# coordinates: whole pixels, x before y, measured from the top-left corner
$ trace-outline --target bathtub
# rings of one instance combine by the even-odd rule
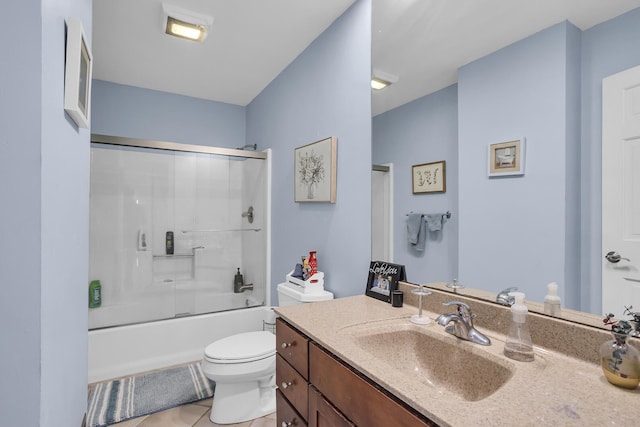
[[[207,345],[216,340],[236,333],[263,330],[263,321],[273,322],[274,314],[270,307],[259,306],[205,314],[92,330],[88,334],[88,379],[91,383],[188,362],[200,360]],[[232,303],[229,299],[241,299],[244,304],[251,296],[249,291],[245,293],[221,295],[212,293],[201,295],[194,302],[199,310],[208,304],[223,310]],[[119,311],[121,315],[132,316],[128,319],[134,319],[138,303],[134,303],[127,307],[118,306],[110,307],[101,307],[100,316],[114,315],[109,310]]]

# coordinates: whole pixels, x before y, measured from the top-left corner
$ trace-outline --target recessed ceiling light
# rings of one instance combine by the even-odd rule
[[[201,42],[206,38],[208,28],[212,25],[213,21],[212,17],[183,9],[169,4],[163,3],[164,27],[166,34],[195,41]]]
[[[371,79],[371,85],[372,89],[377,90],[381,90],[394,83],[398,82],[398,77],[394,75],[385,72],[377,69],[373,70],[373,75]]]
[[[392,83],[379,78],[373,77],[371,80],[371,85],[372,89],[377,90],[381,90],[390,85]]]
[[[190,23],[179,20],[170,16],[167,19],[166,34],[201,42],[205,38],[207,30],[205,26]]]

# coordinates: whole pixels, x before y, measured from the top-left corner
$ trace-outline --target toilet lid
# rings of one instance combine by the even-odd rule
[[[259,331],[236,334],[216,341],[206,347],[205,352],[205,357],[213,361],[217,361],[221,363],[234,363],[247,362],[262,359],[275,354],[276,350],[276,339],[275,335],[267,331]]]

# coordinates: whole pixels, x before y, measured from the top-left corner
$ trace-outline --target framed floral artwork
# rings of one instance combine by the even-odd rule
[[[294,198],[295,202],[327,202],[336,203],[337,157],[337,137],[329,137],[298,148],[294,149]]]
[[[423,164],[415,165],[412,166],[412,188],[413,194],[438,193],[442,193],[446,192],[446,161],[441,161]]]

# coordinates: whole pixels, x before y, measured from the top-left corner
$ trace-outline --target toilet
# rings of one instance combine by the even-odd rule
[[[244,422],[270,414],[276,411],[275,391],[276,337],[271,331],[257,331],[237,334],[217,340],[206,347],[201,365],[205,376],[216,383],[210,419],[214,424],[231,424]],[[311,292],[304,292],[287,283],[278,284],[279,305],[284,306],[333,299],[333,294],[323,289],[318,289]]]

